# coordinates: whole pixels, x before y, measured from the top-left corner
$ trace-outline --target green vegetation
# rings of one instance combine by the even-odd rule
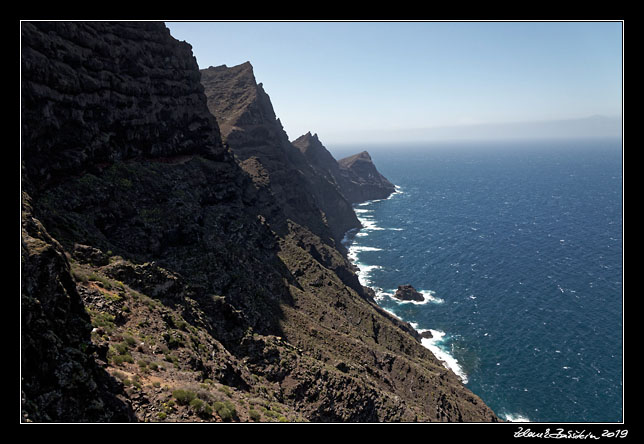
[[[212,416],[213,408],[209,404],[198,398],[194,398],[189,404],[192,409],[198,416],[206,418]]]
[[[173,397],[176,399],[178,404],[183,405],[187,405],[196,398],[196,393],[190,390],[178,389],[172,392]]]
[[[222,386],[218,388],[218,390],[226,395],[226,396],[231,397],[232,397],[232,394],[230,388],[227,386]]]
[[[124,341],[110,346],[108,352],[108,359],[115,365],[121,365],[125,362],[134,363],[134,359],[129,352],[130,344],[126,341]]]
[[[108,334],[111,334],[115,328],[115,316],[111,315],[111,314],[93,310],[86,306],[86,312],[90,315],[91,323],[93,327],[100,327],[104,329]]]
[[[129,347],[133,347],[136,343],[136,342],[135,338],[130,335],[124,334],[123,333],[122,337],[125,344]]]
[[[233,404],[229,401],[224,401],[222,402],[218,401],[213,404],[213,406],[218,415],[222,418],[223,421],[228,422],[235,418],[237,414],[236,410]]]
[[[261,414],[257,411],[253,409],[250,409],[249,412],[249,418],[255,422],[259,422],[261,419]]]
[[[121,355],[115,355],[111,357],[111,362],[115,365],[121,365],[125,362],[130,363],[134,363],[134,361],[132,357],[128,352],[127,354]]]

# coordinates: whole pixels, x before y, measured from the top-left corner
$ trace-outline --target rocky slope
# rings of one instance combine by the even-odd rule
[[[267,97],[260,88],[242,87],[248,76],[239,73],[240,89],[228,88],[222,93],[249,99],[225,102],[230,116],[214,119],[189,45],[173,39],[162,23],[58,22],[22,22],[22,129],[21,338],[22,416],[24,421],[497,421],[497,417],[421,344],[415,330],[375,306],[337,247],[330,210],[310,188],[318,178],[299,151],[284,144]],[[296,194],[288,177],[303,188]],[[327,180],[329,197],[338,191]]]
[[[395,190],[395,186],[381,174],[379,173],[368,152],[364,151],[355,155],[336,161],[319,139],[318,135],[309,132],[292,142],[303,154],[319,175],[323,176],[336,185],[341,194],[351,203],[363,202],[369,200],[383,199],[389,197]]]

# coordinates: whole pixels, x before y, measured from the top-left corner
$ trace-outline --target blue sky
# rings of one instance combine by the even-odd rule
[[[317,132],[323,142],[345,142],[394,139],[410,128],[422,136],[424,130],[443,127],[457,127],[456,134],[484,125],[517,122],[576,119],[594,116],[622,117],[622,22],[187,22],[165,22],[173,36],[191,44],[200,68],[225,64],[232,66],[248,61],[253,65],[256,79],[263,84],[287,133],[292,140],[308,131]]]

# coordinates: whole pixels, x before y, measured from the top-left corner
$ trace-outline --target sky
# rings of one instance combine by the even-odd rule
[[[291,141],[309,131],[318,134],[322,142],[345,143],[408,139],[509,137],[529,121],[527,134],[548,136],[553,127],[552,121],[558,121],[556,135],[597,134],[602,130],[621,133],[623,22],[270,22],[165,22],[174,38],[190,43],[200,68],[222,65],[234,66],[250,60],[257,80],[269,95],[276,113]]]

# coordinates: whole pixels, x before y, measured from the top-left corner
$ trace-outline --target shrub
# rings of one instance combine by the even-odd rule
[[[136,341],[134,337],[130,336],[131,335],[124,334],[123,337],[124,342],[129,346],[134,346],[136,343]]]
[[[212,416],[213,409],[210,405],[198,398],[196,398],[190,401],[190,406],[195,413],[199,416],[206,418]]]
[[[167,414],[164,412],[159,412],[157,415],[158,419],[161,420],[165,420],[167,418]]]
[[[172,395],[177,401],[181,405],[187,405],[191,403],[196,397],[196,393],[189,390],[178,389],[173,391]]]
[[[134,361],[132,357],[129,353],[125,353],[127,354],[120,354],[112,357],[112,360],[113,364],[118,365],[122,365],[124,362],[133,363]]]
[[[110,290],[113,286],[111,281],[107,278],[95,272],[91,271],[87,273],[87,279],[90,281],[99,282],[103,287],[104,288]]]
[[[227,386],[223,385],[219,387],[218,390],[219,391],[225,394],[226,396],[231,397],[232,397],[232,394],[230,388]]]
[[[124,355],[128,353],[128,351],[129,347],[127,343],[123,342],[121,342],[114,345],[115,350],[121,355]]]
[[[90,316],[92,325],[94,327],[102,327],[109,335],[114,330],[115,326],[115,316],[111,315],[112,314],[92,310],[88,308],[87,311]]]
[[[236,415],[236,410],[233,404],[228,401],[222,402],[214,402],[213,406],[218,415],[221,417],[223,421],[227,422],[232,420]]]
[[[249,412],[250,419],[254,421],[255,422],[257,422],[261,420],[261,414],[257,411],[253,409],[250,409]]]

